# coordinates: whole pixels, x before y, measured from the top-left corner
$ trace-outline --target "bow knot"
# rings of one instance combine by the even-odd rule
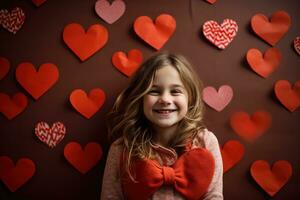
[[[167,185],[174,185],[175,181],[175,173],[173,168],[169,167],[162,167],[162,170],[164,178],[164,183]]]

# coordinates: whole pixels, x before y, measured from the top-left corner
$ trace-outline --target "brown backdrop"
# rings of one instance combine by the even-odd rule
[[[94,10],[95,0],[75,1],[49,0],[40,7],[35,7],[30,0],[1,0],[1,8],[10,9],[18,5],[25,11],[26,19],[22,28],[15,36],[1,27],[0,32],[0,55],[10,59],[11,69],[6,77],[0,81],[0,91],[11,95],[17,92],[23,92],[29,98],[29,104],[24,112],[12,120],[7,120],[4,115],[0,115],[0,156],[7,155],[15,161],[22,157],[28,157],[35,162],[37,169],[34,177],[14,193],[10,192],[4,184],[0,181],[0,199],[18,199],[27,200],[50,199],[99,199],[102,178],[108,146],[106,127],[104,121],[105,114],[109,111],[117,95],[127,83],[129,79],[119,72],[111,63],[113,52],[120,51],[128,52],[132,48],[140,49],[145,59],[157,52],[136,36],[133,30],[133,22],[138,16],[145,15],[153,19],[164,12],[170,14],[176,19],[177,25],[175,33],[162,49],[183,54],[192,62],[205,85],[217,88],[227,83],[234,89],[234,97],[230,104],[221,112],[216,112],[210,108],[206,108],[206,121],[208,128],[216,134],[221,145],[230,139],[239,140],[245,147],[245,156],[237,165],[224,175],[224,195],[227,200],[242,199],[269,199],[268,195],[254,182],[249,173],[250,166],[256,160],[262,159],[271,163],[283,159],[289,161],[293,167],[293,175],[288,183],[271,199],[300,199],[300,163],[299,154],[300,128],[299,124],[300,110],[291,113],[279,103],[274,94],[274,83],[282,78],[293,83],[300,79],[300,57],[293,48],[292,42],[300,33],[300,5],[298,0],[255,0],[249,1],[227,0],[218,0],[213,6],[202,0],[126,0],[126,12],[116,23],[109,25],[97,16]],[[281,51],[283,58],[278,69],[265,80],[250,69],[245,59],[246,52],[252,47],[264,51],[271,47],[251,31],[250,20],[253,15],[262,13],[268,16],[279,10],[286,10],[292,18],[292,25],[287,33],[276,46]],[[80,23],[86,30],[90,25],[98,23],[106,27],[109,32],[109,40],[105,47],[83,63],[68,49],[62,39],[62,33],[65,26],[73,22]],[[45,62],[52,62],[58,66],[60,75],[58,82],[44,95],[36,101],[19,85],[15,78],[15,70],[18,64],[26,61],[33,63],[36,67]],[[250,145],[235,134],[229,125],[229,118],[236,110],[251,113],[259,109],[267,110],[272,116],[272,126],[266,133]],[[71,141],[75,141],[83,145],[91,141],[101,143],[105,155],[95,167],[83,176],[64,159],[63,148]],[[211,19],[221,23],[224,18],[234,19],[239,24],[239,31],[232,43],[222,52],[208,42],[202,34],[201,29],[204,22]],[[73,109],[68,99],[71,92],[78,88],[88,91],[95,87],[103,88],[107,97],[104,106],[89,121]],[[51,149],[37,139],[34,133],[35,124],[40,121],[44,121],[50,124],[57,121],[64,122],[68,133],[58,146]]]

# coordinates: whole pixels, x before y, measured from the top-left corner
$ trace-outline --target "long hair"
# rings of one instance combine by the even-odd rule
[[[191,139],[195,137],[197,133],[205,127],[203,121],[203,103],[201,99],[202,84],[188,61],[183,56],[167,53],[161,53],[155,55],[142,64],[132,77],[128,86],[119,94],[111,111],[108,115],[108,123],[109,139],[114,140],[120,138],[120,142],[124,147],[124,152],[126,153],[125,168],[131,178],[133,179],[130,169],[133,159],[137,158],[148,159],[154,156],[153,152],[151,148],[151,143],[153,136],[149,123],[143,112],[143,98],[150,90],[155,77],[156,71],[165,66],[172,66],[177,70],[183,83],[188,95],[188,110],[186,115],[178,124],[178,132],[174,138],[172,138],[169,145],[175,149],[184,147]]]

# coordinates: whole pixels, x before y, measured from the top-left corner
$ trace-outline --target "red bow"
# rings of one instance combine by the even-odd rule
[[[201,148],[196,148],[182,154],[177,161],[170,167],[161,166],[159,163],[154,160],[137,160],[133,163],[132,168],[133,175],[137,182],[132,181],[129,177],[127,173],[123,173],[122,184],[124,193],[127,199],[132,200],[147,200],[157,189],[163,185],[171,185],[185,198],[189,200],[199,200],[206,193],[213,176],[215,164],[213,156],[208,150]]]

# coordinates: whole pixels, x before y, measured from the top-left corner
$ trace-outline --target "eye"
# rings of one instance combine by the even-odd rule
[[[148,93],[148,94],[157,95],[159,94],[159,90],[153,89],[151,89]]]
[[[182,91],[179,89],[175,89],[170,92],[173,94],[182,94]]]

